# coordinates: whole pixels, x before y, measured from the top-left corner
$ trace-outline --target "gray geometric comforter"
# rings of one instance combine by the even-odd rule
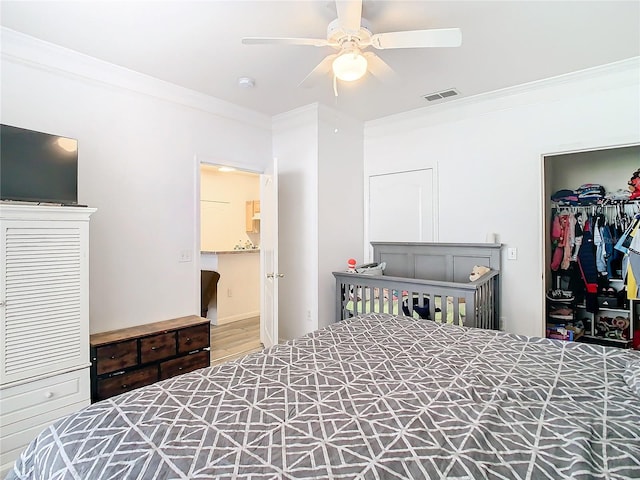
[[[640,478],[640,398],[625,381],[625,368],[640,359],[640,352],[513,335],[500,332],[466,328],[381,314],[374,314],[337,323],[308,335],[224,365],[203,369],[102,401],[64,419],[42,433],[21,456],[9,478],[40,479],[344,479],[545,479]]]

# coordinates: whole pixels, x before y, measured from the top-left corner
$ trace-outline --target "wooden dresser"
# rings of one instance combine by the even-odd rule
[[[197,316],[188,316],[169,320],[90,335],[91,363],[91,401],[95,402],[180,374],[210,366],[210,320]]]

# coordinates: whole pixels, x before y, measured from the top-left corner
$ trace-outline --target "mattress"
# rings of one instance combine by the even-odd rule
[[[167,479],[171,478],[280,479],[543,479],[640,478],[640,399],[629,374],[630,366],[639,363],[640,352],[447,325],[386,314],[370,314],[350,319],[232,362],[192,372],[101,401],[65,418],[42,432],[22,454],[9,478],[40,479]]]

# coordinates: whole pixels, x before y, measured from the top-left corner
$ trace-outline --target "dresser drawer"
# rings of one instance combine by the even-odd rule
[[[137,365],[137,340],[131,340],[98,347],[96,349],[97,374],[100,375],[105,373],[114,372],[129,367]]]
[[[178,331],[178,353],[184,353],[206,347],[210,345],[210,339],[209,324],[203,324]]]
[[[158,369],[157,365],[153,365],[104,379],[97,380],[97,401],[132,390],[153,383],[158,380]]]
[[[63,408],[70,404],[81,402],[88,403],[90,395],[89,390],[89,370],[83,369],[49,377],[10,387],[0,388],[0,426],[3,432],[11,424],[23,419],[36,416],[52,410]]]
[[[141,357],[141,363],[147,363],[176,355],[176,347],[175,332],[170,332],[164,334],[156,335],[140,339]]]
[[[208,367],[210,364],[210,359],[208,350],[200,352],[160,363],[160,379],[165,379],[201,368]]]

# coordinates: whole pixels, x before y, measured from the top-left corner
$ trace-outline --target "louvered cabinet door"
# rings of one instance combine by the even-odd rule
[[[19,380],[82,367],[88,365],[88,237],[88,224],[81,222],[18,221],[4,220],[1,227],[2,241],[2,307],[1,314],[2,360],[0,364],[0,385]]]

